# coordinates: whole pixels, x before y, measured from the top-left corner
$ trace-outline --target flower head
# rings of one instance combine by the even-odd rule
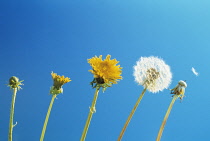
[[[172,75],[171,70],[170,72],[170,67],[161,59],[160,58],[151,56],[152,57],[141,57],[137,63],[134,67],[134,72],[133,74],[135,78],[135,80],[139,85],[143,85],[148,90],[151,92],[155,93],[161,91],[166,88],[168,88],[169,84],[171,83]]]
[[[70,82],[71,81],[70,78],[66,77],[66,78],[63,76],[57,75],[57,74],[52,72],[51,74],[54,82],[52,88],[51,86],[50,93],[53,94],[58,94],[63,93],[63,89],[62,86],[66,83]]]
[[[19,81],[19,78],[15,76],[13,76],[9,79],[9,83],[8,86],[12,89],[18,88],[16,89],[20,90],[22,88],[19,86],[24,84],[20,83],[24,81],[25,80]]]
[[[88,63],[92,66],[92,70],[88,70],[94,75],[94,79],[92,83],[92,84],[95,83],[102,86],[104,84],[108,86],[111,86],[113,84],[117,84],[118,79],[122,79],[122,76],[120,76],[122,72],[120,65],[116,65],[120,62],[115,59],[111,60],[111,55],[107,55],[105,60],[102,60],[102,55],[101,55],[98,57],[96,56],[90,59],[88,59]]]
[[[185,81],[180,80],[175,88],[171,89],[171,94],[179,95],[180,99],[183,99],[185,91],[185,89],[187,86],[187,85]]]

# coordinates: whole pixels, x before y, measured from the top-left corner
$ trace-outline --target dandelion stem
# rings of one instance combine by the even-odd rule
[[[13,127],[16,125],[13,125],[14,113],[15,100],[16,98],[17,88],[13,88],[14,91],[13,92],[12,100],[11,105],[10,117],[9,128],[8,140],[11,141],[12,141],[12,139]]]
[[[40,139],[40,141],[43,141],[44,139],[46,129],[48,121],[52,107],[52,106],[54,102],[55,97],[56,99],[56,94],[53,94],[50,104],[48,110],[45,120],[42,131]]]
[[[84,141],[86,137],[87,132],[92,118],[93,113],[95,113],[95,107],[98,95],[98,94],[100,87],[96,87],[96,88],[93,101],[92,102],[92,106],[91,104],[89,115],[88,113],[88,118],[87,118],[85,126],[81,137],[80,141]]]
[[[119,136],[117,141],[121,141],[122,138],[127,127],[129,123],[137,108],[143,97],[145,93],[147,88],[144,88],[144,89],[140,95],[137,101],[130,114],[125,124],[124,125],[124,126]]]
[[[168,118],[172,108],[175,101],[178,97],[179,96],[175,94],[173,97],[173,98],[169,106],[164,118],[160,128],[157,136],[156,141],[160,141],[164,128],[166,124],[166,122]]]

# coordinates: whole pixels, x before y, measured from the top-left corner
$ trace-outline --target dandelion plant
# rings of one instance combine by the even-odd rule
[[[14,115],[14,111],[15,103],[16,95],[17,91],[21,89],[20,85],[24,85],[20,82],[23,82],[23,80],[21,81],[18,80],[20,79],[14,76],[12,76],[9,80],[9,84],[7,85],[11,88],[9,89],[13,89],[13,93],[11,105],[10,116],[9,129],[8,140],[11,141],[12,141],[12,137],[13,129],[17,124],[17,121],[16,124],[13,124]]]
[[[168,87],[171,81],[172,75],[170,69],[170,67],[161,59],[160,58],[151,56],[152,57],[142,57],[138,60],[136,65],[134,67],[134,72],[133,74],[135,78],[135,80],[138,84],[143,86],[144,88],[132,110],[125,123],[122,129],[118,138],[118,141],[121,141],[122,138],[128,125],[132,118],[136,110],[144,95],[146,91],[147,90],[153,93],[159,92]]]
[[[66,83],[67,83],[71,81],[70,78],[58,75],[57,74],[52,72],[51,74],[54,82],[53,85],[50,90],[50,94],[52,94],[52,97],[48,110],[45,120],[42,131],[40,139],[40,141],[43,141],[44,139],[46,129],[48,121],[50,114],[54,101],[54,100],[57,96],[58,94],[63,93],[63,89],[62,86]]]
[[[183,99],[185,91],[185,89],[187,86],[186,82],[181,80],[178,82],[178,84],[175,88],[171,89],[171,94],[175,94],[173,96],[173,98],[169,106],[164,118],[159,130],[156,140],[156,141],[160,141],[165,125],[170,113],[174,103],[179,96],[181,100],[182,99]]]
[[[93,88],[96,88],[94,96],[86,122],[82,135],[80,141],[84,141],[86,137],[88,130],[92,117],[93,113],[97,112],[95,107],[99,91],[99,90],[101,87],[103,92],[105,91],[107,87],[111,87],[113,83],[114,84],[117,84],[118,79],[122,79],[122,76],[120,76],[122,72],[120,65],[116,65],[120,62],[115,59],[111,60],[111,55],[107,55],[105,60],[102,60],[102,55],[101,55],[98,57],[96,56],[90,59],[88,59],[88,63],[91,65],[92,69],[93,70],[89,70],[94,76],[94,78],[91,84]]]

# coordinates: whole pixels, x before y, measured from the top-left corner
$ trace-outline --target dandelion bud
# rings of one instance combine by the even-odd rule
[[[16,89],[20,89],[22,88],[18,85],[24,85],[20,82],[23,82],[23,80],[21,81],[19,81],[19,78],[15,76],[12,76],[9,80],[9,84],[8,85],[11,89],[18,88]]]
[[[182,99],[184,97],[185,89],[187,86],[186,82],[181,80],[180,80],[175,88],[171,89],[171,94],[179,95],[180,99]]]
[[[10,84],[12,88],[15,88],[18,82],[19,82],[19,78],[18,78],[14,76],[12,76],[9,80],[9,86]]]

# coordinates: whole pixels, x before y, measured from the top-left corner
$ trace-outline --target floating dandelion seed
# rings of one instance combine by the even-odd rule
[[[195,74],[197,76],[200,74],[195,70],[196,69],[192,67],[192,69],[191,69],[194,75]]]

